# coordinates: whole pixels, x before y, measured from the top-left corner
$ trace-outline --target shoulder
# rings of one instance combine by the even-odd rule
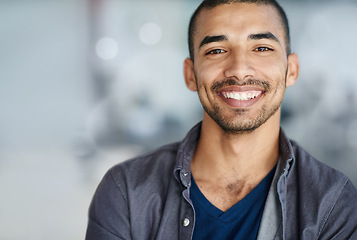
[[[323,239],[331,239],[335,236],[339,235],[344,239],[352,234],[357,234],[357,191],[351,182],[344,174],[333,168],[317,160],[295,142],[291,141],[295,157],[294,169],[291,171],[290,182],[290,186],[294,186],[291,190],[295,192],[298,200],[299,198],[299,205],[304,212],[300,213],[310,225],[310,227],[316,219],[317,229],[320,237],[324,236]]]
[[[100,239],[107,239],[110,233],[122,239],[141,239],[145,236],[156,236],[159,232],[162,233],[160,229],[162,220],[166,225],[174,226],[174,223],[166,224],[168,219],[176,222],[175,214],[177,215],[177,206],[180,206],[181,200],[181,186],[174,172],[180,162],[180,153],[179,149],[183,142],[179,142],[163,146],[151,152],[128,160],[114,166],[107,171],[97,189],[92,200],[89,212],[89,235],[98,240],[99,233],[106,237]]]
[[[178,142],[159,147],[155,150],[150,152],[125,161],[116,165],[109,169],[106,175],[110,175],[117,185],[128,185],[143,183],[150,183],[150,181],[155,181],[159,178],[164,176],[173,175],[176,162],[177,154],[180,143]]]
[[[156,167],[160,166],[162,170],[166,166],[170,166],[175,163],[176,158],[178,149],[180,144],[179,142],[174,143],[162,146],[148,153],[143,154],[115,165],[108,171],[115,174],[117,172],[123,170],[128,173],[133,174],[141,170],[145,171],[149,171]]]
[[[292,178],[297,181],[299,185],[300,191],[308,191],[310,194],[322,197],[329,194],[335,197],[345,188],[346,184],[351,184],[350,181],[344,174],[337,170],[318,160],[311,155],[304,149],[295,142],[291,140],[291,143],[295,158],[293,169],[291,172]]]
[[[96,204],[103,206],[118,205],[123,206],[127,204],[131,201],[146,201],[145,197],[149,196],[153,192],[160,192],[164,190],[170,176],[174,177],[174,172],[176,155],[179,143],[175,143],[163,146],[149,153],[136,157],[115,165],[107,171],[100,183],[93,198],[93,202],[103,202],[100,204]],[[164,184],[156,184],[160,182]]]
[[[299,173],[300,177],[299,181],[305,182],[305,180],[309,184],[315,185],[319,186],[325,190],[326,190],[326,186],[332,187],[334,186],[340,189],[346,184],[349,180],[344,174],[337,170],[318,160],[310,154],[304,149],[295,142],[291,140],[291,144],[294,152],[295,160],[294,167],[296,168],[294,171]]]

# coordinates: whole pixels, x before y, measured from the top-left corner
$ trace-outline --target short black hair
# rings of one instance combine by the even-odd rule
[[[290,33],[288,19],[286,13],[276,0],[204,0],[198,7],[193,14],[190,20],[188,34],[188,40],[189,52],[191,60],[194,61],[194,55],[193,36],[196,30],[196,25],[197,17],[203,9],[211,9],[220,5],[226,4],[239,3],[251,3],[265,5],[270,5],[274,7],[277,11],[280,17],[280,19],[284,29],[285,39],[286,51],[288,55],[291,53],[290,44]]]

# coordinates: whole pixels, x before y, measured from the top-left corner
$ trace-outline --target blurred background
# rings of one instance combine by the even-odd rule
[[[188,130],[201,119],[202,112],[197,96],[185,88],[182,71],[183,59],[188,56],[186,33],[189,19],[200,0],[127,1],[121,0],[22,0],[12,1],[0,0],[0,240],[66,240],[84,239],[87,220],[87,210],[94,192],[104,173],[113,165],[166,143],[182,139]],[[320,160],[342,171],[357,185],[357,86],[355,40],[357,36],[357,1],[323,1],[281,0],[281,4],[285,8],[290,20],[293,51],[299,54],[301,65],[301,73],[297,84],[287,91],[283,107],[282,124],[287,133]]]

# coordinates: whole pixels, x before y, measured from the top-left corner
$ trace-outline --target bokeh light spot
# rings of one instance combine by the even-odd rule
[[[96,47],[96,52],[99,58],[103,59],[104,60],[109,60],[115,58],[118,52],[118,46],[117,42],[113,39],[108,37],[103,37],[97,42]]]
[[[139,33],[140,38],[143,43],[147,45],[154,45],[158,43],[159,43],[162,38],[162,32],[161,27],[154,23],[146,23],[140,28]]]

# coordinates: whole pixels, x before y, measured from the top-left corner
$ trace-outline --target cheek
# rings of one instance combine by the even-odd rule
[[[211,85],[214,81],[221,80],[224,78],[223,71],[224,68],[222,63],[203,63],[203,64],[196,66],[195,69],[196,76],[198,80],[198,86],[206,85]]]
[[[258,67],[261,69],[265,69],[266,71],[275,72],[281,72],[287,63],[276,57],[262,57],[260,58],[256,58],[252,59],[252,61],[256,67]]]
[[[200,66],[195,67],[195,73],[198,88],[207,87],[207,85],[210,85],[211,83],[212,76],[214,71],[211,71],[214,69],[204,66],[200,65]]]
[[[272,84],[276,84],[277,85],[281,83],[283,81],[285,86],[286,70],[287,70],[285,66],[282,64],[281,63],[279,64],[275,62],[269,62],[271,63],[266,63],[261,65],[260,71],[263,76],[263,78],[272,80],[273,81]]]

